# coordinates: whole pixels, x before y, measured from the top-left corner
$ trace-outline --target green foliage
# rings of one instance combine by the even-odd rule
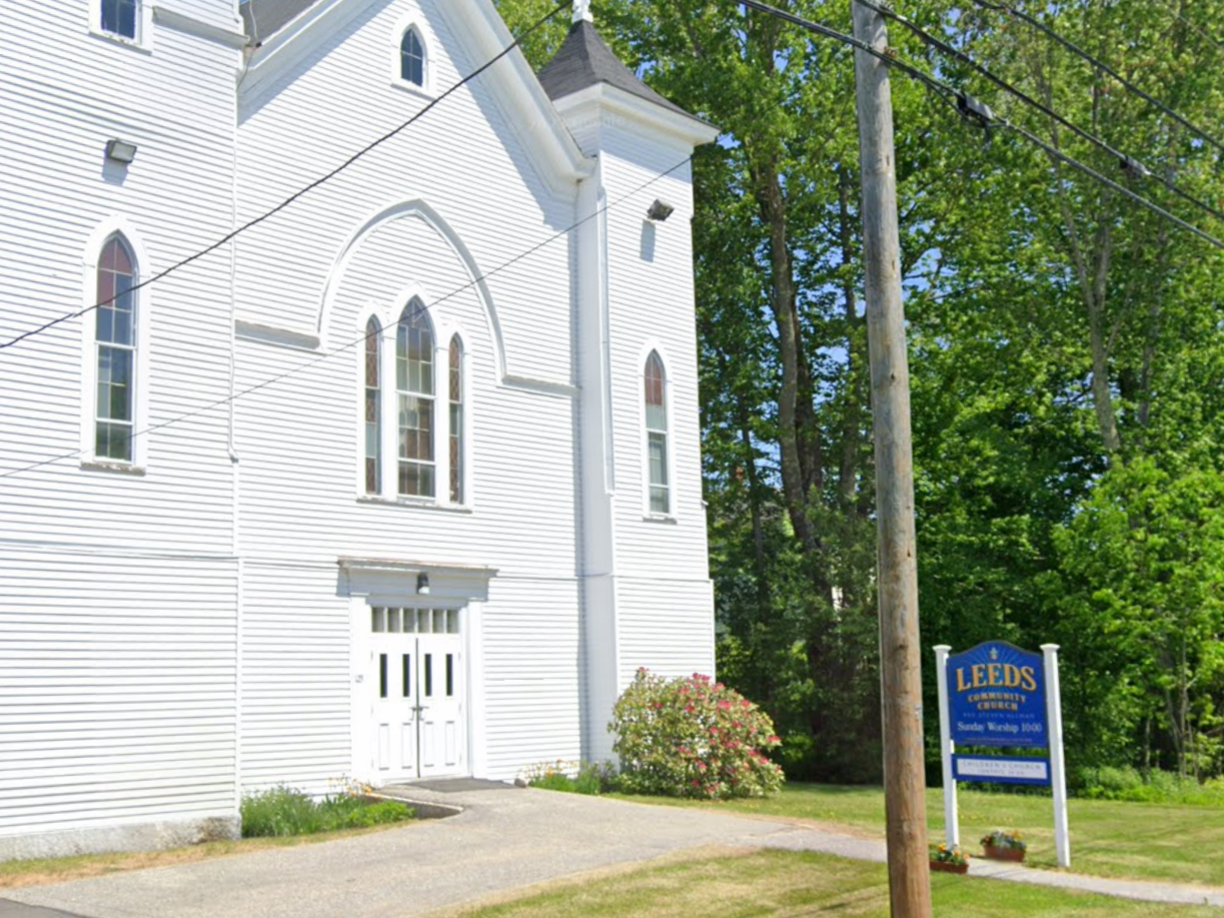
[[[530,787],[586,795],[597,795],[614,789],[616,782],[615,770],[610,763],[568,762],[559,760],[551,763],[542,763],[528,767],[521,776]]]
[[[895,79],[892,88],[911,377],[922,643],[964,649],[986,638],[1062,645],[1065,726],[1072,769],[1174,770],[1192,780],[1224,774],[1224,536],[1219,532],[1224,461],[1224,255],[1118,193],[1062,165],[1008,131],[975,128],[912,81]],[[695,244],[704,471],[722,679],[762,703],[784,740],[777,756],[792,776],[837,781],[878,781],[881,765],[873,478],[853,57],[840,45],[739,6],[694,0],[594,0],[596,26],[652,87],[721,127],[724,138],[695,155]],[[1057,43],[997,10],[936,0],[911,0],[905,16],[965,49],[992,71],[1213,207],[1224,201],[1224,170],[1219,152]],[[1087,1],[1043,8],[1041,19],[1201,126],[1224,125],[1223,49],[1212,36],[1224,2],[1095,4]],[[1120,176],[1116,161],[896,26],[888,41],[900,56],[954,83],[1059,149],[1217,235],[1220,227],[1158,183]],[[848,6],[831,0],[790,0],[788,11],[849,31]],[[562,16],[525,49],[534,64],[543,65],[566,34]],[[548,0],[498,0],[515,30],[546,12]],[[929,760],[937,761],[935,688],[928,650],[924,662]]]
[[[1189,806],[1224,807],[1224,777],[1216,777],[1201,783],[1166,771],[1152,771],[1146,777],[1133,767],[1082,768],[1077,775],[1076,795],[1085,798],[1159,804],[1172,804]]]
[[[1101,747],[1103,761],[1121,764],[1165,763],[1185,777],[1219,773],[1224,763],[1219,733],[1224,721],[1219,708],[1224,695],[1224,656],[1219,639],[1224,633],[1224,480],[1217,471],[1168,471],[1149,458],[1138,458],[1108,470],[1073,519],[1054,534],[1061,559],[1059,606],[1063,614],[1060,624],[1070,661],[1070,703],[1080,716],[1071,742]],[[1154,722],[1161,725],[1164,741],[1140,729]],[[1146,748],[1134,749],[1134,739],[1142,734]],[[1106,691],[1095,690],[1095,680],[1107,680]],[[1084,670],[1092,681],[1083,690]]]
[[[970,861],[969,856],[958,846],[949,847],[945,844],[929,844],[929,860],[933,863],[944,863],[956,866],[967,865]]]
[[[365,828],[404,821],[413,818],[413,810],[405,804],[395,801],[374,801],[355,795],[329,796],[320,801],[283,785],[269,790],[244,796],[240,807],[243,837],[284,837],[314,834],[342,829]]]
[[[783,770],[762,752],[780,745],[769,716],[737,692],[704,676],[667,680],[642,669],[615,704],[609,729],[617,735],[614,750],[620,758],[619,790],[630,793],[717,799],[766,796],[777,791],[783,783]]]

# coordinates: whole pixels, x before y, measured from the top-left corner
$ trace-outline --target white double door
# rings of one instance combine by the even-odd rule
[[[371,625],[368,657],[363,682],[368,686],[371,766],[375,783],[435,776],[467,774],[466,748],[467,732],[464,697],[467,680],[460,627],[460,610],[376,607],[370,609]]]

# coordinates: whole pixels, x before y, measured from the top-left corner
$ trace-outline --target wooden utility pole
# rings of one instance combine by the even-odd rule
[[[856,83],[861,165],[867,317],[875,452],[878,531],[878,570],[884,763],[891,912],[893,918],[931,918],[925,798],[924,756],[909,379],[901,281],[892,107],[887,63],[856,49]],[[880,14],[851,0],[855,37],[883,52],[888,48],[885,21]]]

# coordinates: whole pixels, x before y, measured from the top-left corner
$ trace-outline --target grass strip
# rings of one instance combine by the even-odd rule
[[[723,855],[653,867],[601,878],[561,881],[552,889],[508,901],[457,910],[449,914],[471,918],[663,918],[799,918],[828,912],[847,918],[888,918],[889,908],[886,866],[805,852],[763,851],[751,854]],[[1221,918],[1219,909],[1139,902],[1071,891],[936,873],[931,879],[935,918],[1092,918]]]
[[[1217,809],[1185,805],[1074,799],[1068,802],[1073,872],[1106,877],[1142,879],[1224,886],[1224,815]],[[774,797],[713,803],[650,797],[623,797],[635,801],[812,821],[853,829],[856,834],[884,837],[884,795],[880,787],[854,787],[791,783]],[[1052,803],[1047,796],[987,793],[962,790],[959,795],[961,845],[971,856],[980,852],[977,839],[993,830],[1020,830],[1028,843],[1027,866],[1055,868]],[[932,840],[943,840],[942,791],[933,788],[927,792],[928,826]]]

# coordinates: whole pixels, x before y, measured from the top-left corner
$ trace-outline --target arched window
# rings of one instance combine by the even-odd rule
[[[101,3],[101,10],[100,21],[102,31],[124,38],[135,40],[137,33],[137,25],[139,0],[93,0]]]
[[[435,470],[434,431],[435,427],[434,336],[425,305],[415,296],[404,309],[398,325],[396,361],[398,408],[398,491],[401,496],[435,497]]]
[[[463,369],[464,355],[462,343],[458,335],[454,335],[450,343],[449,352],[449,448],[450,470],[450,499],[452,503],[462,504],[464,500],[464,453],[465,449],[464,436],[464,413],[465,407]]]
[[[666,401],[666,381],[663,363],[657,352],[652,351],[646,361],[644,377],[645,423],[647,446],[647,461],[649,472],[649,507],[651,513],[668,514],[671,510],[668,459],[668,423]]]
[[[381,353],[381,327],[377,319],[372,317],[367,324],[366,331],[364,370],[365,394],[364,402],[365,450],[365,493],[376,495],[382,493],[381,476],[382,404],[380,359]]]
[[[425,48],[420,36],[415,27],[411,27],[404,32],[400,46],[400,76],[403,81],[423,88],[425,84],[425,71],[426,63]]]
[[[96,388],[94,422],[94,448],[96,458],[131,463],[133,459],[133,439],[136,411],[137,324],[139,320],[135,287],[137,283],[136,261],[129,245],[121,234],[110,236],[101,251],[97,273],[97,303],[101,304],[95,311],[95,346]]]

